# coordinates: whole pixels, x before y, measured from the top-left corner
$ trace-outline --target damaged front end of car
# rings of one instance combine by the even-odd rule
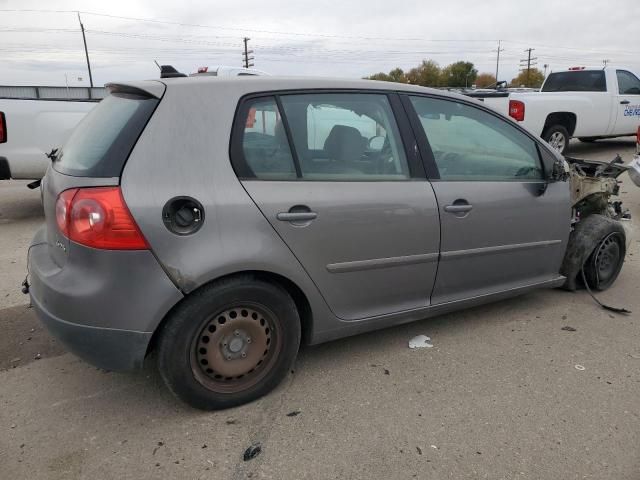
[[[617,177],[628,171],[631,180],[640,187],[640,156],[636,155],[631,163],[625,165],[619,155],[609,162],[564,157],[567,163],[567,174],[571,191],[572,214],[571,229],[567,250],[560,272],[567,278],[563,288],[575,290],[583,279],[591,289],[604,290],[613,284],[622,268],[631,232],[631,215],[623,206],[621,201],[613,198],[619,195],[621,181]]]

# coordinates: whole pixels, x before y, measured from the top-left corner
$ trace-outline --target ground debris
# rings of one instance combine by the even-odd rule
[[[294,417],[300,414],[302,412],[299,410],[295,410],[286,414],[287,417]]]
[[[260,454],[262,450],[262,447],[260,442],[255,442],[250,446],[246,449],[243,455],[243,459],[245,462],[250,460],[254,458]]]
[[[565,326],[561,328],[561,330],[566,331],[574,332],[578,330],[577,329],[573,327],[569,326]]]
[[[431,343],[431,338],[425,335],[419,335],[412,338],[409,342],[409,349],[424,348],[430,348],[434,346]]]
[[[419,455],[423,455],[421,454],[423,453],[421,448],[417,446],[416,445],[416,450]]]

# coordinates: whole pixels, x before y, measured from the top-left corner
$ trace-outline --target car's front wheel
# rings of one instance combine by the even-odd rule
[[[294,362],[298,351],[301,335],[300,319],[295,303],[289,294],[278,285],[255,279],[251,276],[239,276],[210,284],[190,295],[171,313],[161,333],[158,346],[158,366],[162,377],[171,391],[184,401],[197,408],[208,410],[227,408],[252,401],[268,393],[284,379]]]
[[[611,286],[618,276],[622,268],[626,252],[625,237],[625,233],[623,228],[617,224],[613,224],[608,233],[599,241],[587,260],[584,266],[584,271],[587,283],[592,288],[598,290],[605,290]]]

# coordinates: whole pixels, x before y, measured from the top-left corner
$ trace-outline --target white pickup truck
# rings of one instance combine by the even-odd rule
[[[0,88],[0,180],[9,179],[37,179],[42,177],[49,162],[45,154],[65,141],[78,123],[106,94],[106,90],[102,88],[91,89],[82,87],[34,87],[8,86]]]
[[[584,142],[591,142],[599,139],[635,135],[640,125],[640,78],[627,68],[617,67],[573,67],[566,70],[553,72],[548,75],[539,92],[516,92],[468,93],[468,95],[484,102],[501,113],[511,117],[534,133],[540,136],[561,153],[565,153],[571,137],[575,137]]]
[[[0,180],[11,179],[41,179],[50,161],[45,154],[63,145],[75,127],[98,102],[108,93],[104,87],[60,87],[0,86]],[[254,69],[239,68],[227,66],[203,67],[189,76],[214,76],[223,77],[257,75],[267,75],[267,73]],[[161,78],[186,75],[178,72],[170,66],[161,66]]]

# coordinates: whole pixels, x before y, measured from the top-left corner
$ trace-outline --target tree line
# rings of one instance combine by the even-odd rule
[[[419,66],[412,68],[406,72],[400,68],[395,68],[388,73],[380,72],[364,78],[378,80],[412,84],[429,87],[469,88],[474,85],[478,88],[486,88],[496,85],[496,77],[490,73],[479,73],[472,62],[459,61],[443,67],[433,60],[423,60]],[[543,72],[535,68],[528,71],[523,71],[510,82],[510,86],[517,87],[526,86],[524,87],[539,88],[544,80]]]

